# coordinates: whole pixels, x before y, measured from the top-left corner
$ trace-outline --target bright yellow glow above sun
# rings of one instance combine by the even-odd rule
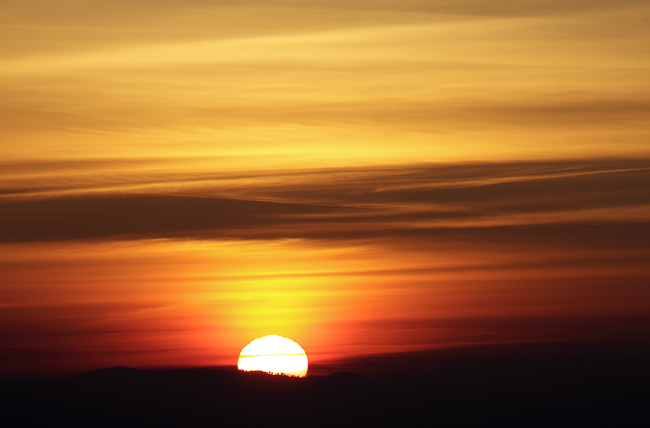
[[[238,362],[238,369],[244,371],[262,371],[274,374],[280,374],[301,377],[306,377],[308,366],[308,360],[306,354],[300,345],[290,339],[276,335],[270,335],[254,340],[242,349]]]

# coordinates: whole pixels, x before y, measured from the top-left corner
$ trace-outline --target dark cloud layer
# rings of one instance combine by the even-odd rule
[[[285,214],[313,214],[333,211],[327,208],[297,204],[273,203],[212,198],[140,195],[136,196],[109,196],[102,197],[53,199],[9,204],[3,206],[1,235],[7,241],[40,241],[105,238],[113,236],[122,236],[128,238],[141,237],[190,236],[200,230],[213,230],[217,238],[220,234],[219,230],[236,226],[251,227],[264,223],[266,217]]]
[[[0,207],[2,242],[14,242],[89,239],[131,239],[169,237],[182,238],[246,238],[250,239],[313,238],[425,237],[443,239],[472,239],[535,240],[548,241],[553,239],[589,243],[602,239],[614,246],[644,246],[637,237],[648,231],[647,211],[650,204],[650,168],[645,160],[584,162],[490,163],[446,165],[416,165],[400,168],[310,171],[274,176],[271,184],[262,179],[228,187],[210,188],[209,173],[189,181],[190,192],[180,195],[172,190],[163,191],[114,194],[106,192],[96,194],[58,197],[54,194],[23,200],[5,201]]]

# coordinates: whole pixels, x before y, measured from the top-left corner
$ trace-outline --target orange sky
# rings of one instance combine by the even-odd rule
[[[274,333],[295,339],[316,363],[351,355],[502,342],[631,339],[642,338],[650,311],[650,169],[649,6],[644,1],[560,1],[267,1],[260,2],[63,0],[54,8],[41,0],[21,0],[0,4],[0,135],[0,374],[78,370],[118,365],[145,366],[234,364],[240,349],[256,337]]]

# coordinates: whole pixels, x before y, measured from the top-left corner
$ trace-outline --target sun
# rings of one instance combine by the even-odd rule
[[[280,374],[299,377],[306,377],[308,366],[308,360],[305,352],[302,347],[290,339],[276,335],[270,335],[261,338],[255,339],[242,349],[238,362],[238,369],[244,371],[261,371],[273,374]]]

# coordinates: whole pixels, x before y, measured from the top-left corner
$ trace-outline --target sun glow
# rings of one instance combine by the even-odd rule
[[[238,369],[244,371],[261,371],[273,374],[280,374],[301,377],[306,377],[308,366],[308,360],[306,354],[300,345],[290,339],[275,335],[270,335],[254,340],[242,349],[238,362]]]

